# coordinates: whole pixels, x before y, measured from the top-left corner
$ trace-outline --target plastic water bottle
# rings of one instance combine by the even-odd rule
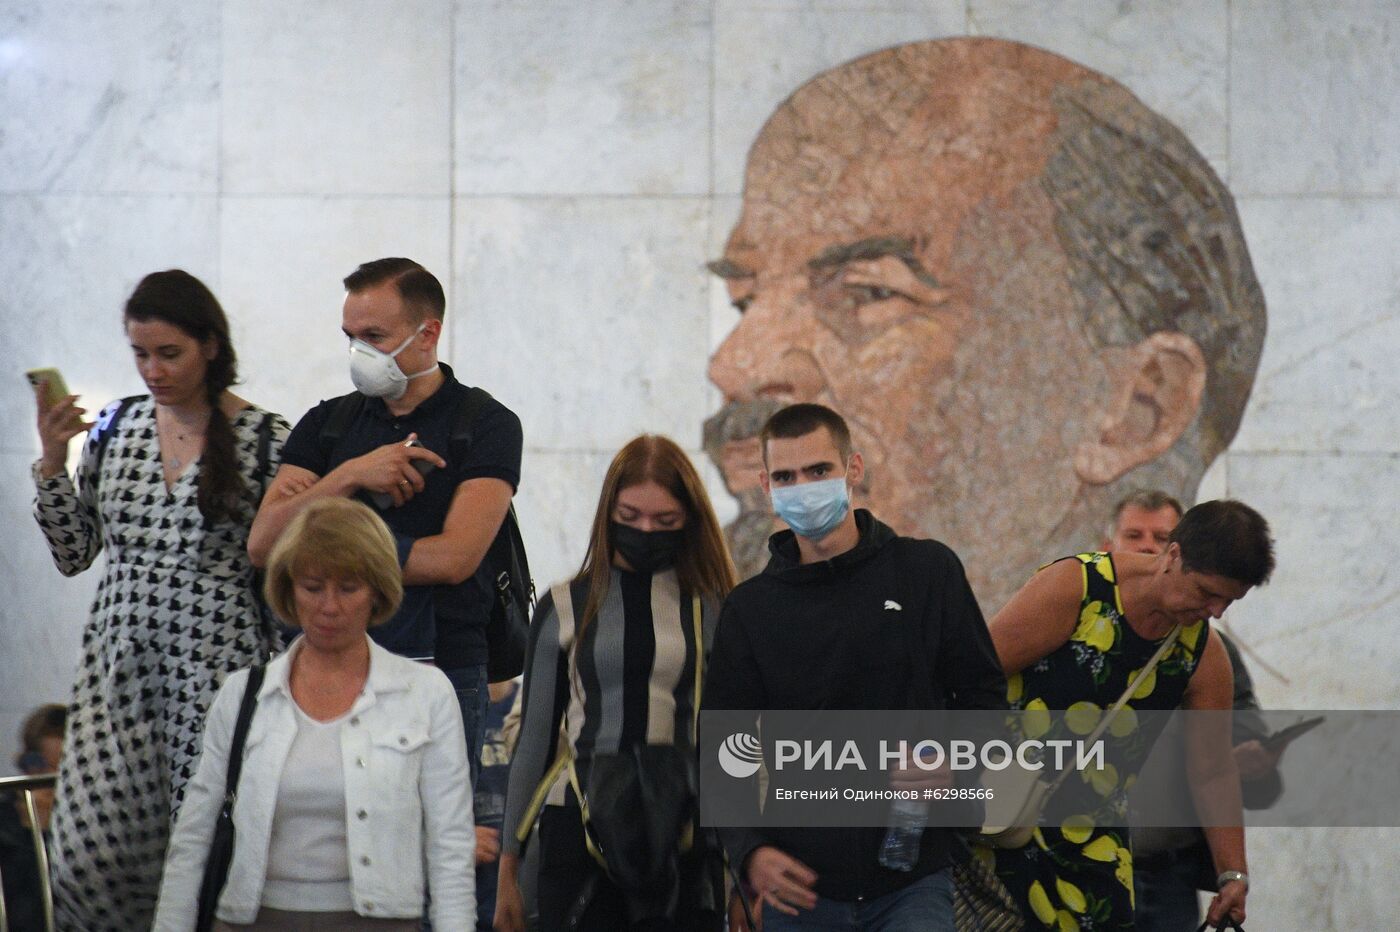
[[[928,822],[929,811],[927,803],[918,800],[898,799],[891,804],[890,824],[880,849],[878,860],[880,865],[888,869],[906,872],[913,870],[919,858],[921,839]]]

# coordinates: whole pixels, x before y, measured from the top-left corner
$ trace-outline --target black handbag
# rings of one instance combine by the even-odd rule
[[[569,762],[569,780],[579,802],[587,850],[608,877],[627,897],[628,909],[634,920],[672,917],[680,895],[680,858],[704,840],[697,838],[698,763],[694,747],[636,744],[615,754],[596,754],[587,760]],[[692,599],[693,640],[696,660],[692,726],[697,729],[704,671],[704,653],[701,600],[696,595]],[[569,922],[573,928],[591,898],[593,885],[589,883],[581,893]]]
[[[618,754],[596,755],[589,761],[580,796],[587,842],[596,853],[609,879],[625,892],[645,898],[667,894],[678,878],[679,855],[692,844],[696,809],[697,780],[694,751],[669,745],[637,744]]]
[[[1243,926],[1231,919],[1227,918],[1224,925],[1213,927],[1226,932],[1230,932],[1231,929],[1234,932],[1244,932]],[[1208,920],[1201,923],[1196,932],[1206,932],[1211,927]]]
[[[209,932],[212,927],[216,906],[227,879],[234,852],[235,832],[232,816],[241,771],[244,745],[257,702],[257,694],[263,682],[265,669],[261,664],[250,669],[229,749],[224,801],[214,827],[200,889],[195,932]]]

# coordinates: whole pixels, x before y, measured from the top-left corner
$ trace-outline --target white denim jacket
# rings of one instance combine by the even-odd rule
[[[426,878],[432,890],[431,919],[436,931],[459,932],[475,928],[474,867],[475,845],[471,790],[460,708],[450,682],[440,670],[394,655],[370,641],[370,666],[367,684],[340,727],[351,891],[356,912],[365,917],[410,918],[422,915]],[[236,836],[234,858],[215,915],[224,922],[252,923],[260,907],[279,781],[298,726],[288,682],[292,656],[302,647],[300,639],[268,666],[248,735],[233,817]],[[229,747],[249,671],[243,669],[227,677],[207,716],[202,752],[170,839],[153,932],[189,932],[195,923],[199,890],[216,819],[222,805]]]

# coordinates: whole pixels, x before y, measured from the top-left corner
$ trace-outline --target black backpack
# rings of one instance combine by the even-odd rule
[[[535,587],[529,571],[527,555],[512,502],[476,573],[490,589],[493,597],[486,633],[488,647],[487,682],[499,682],[513,678],[523,672],[530,620],[535,601]],[[462,458],[471,447],[475,422],[491,395],[481,388],[472,387],[455,413],[449,443],[449,455],[453,460]],[[319,449],[328,453],[339,443],[348,427],[363,411],[365,396],[358,392],[341,397],[318,436]]]

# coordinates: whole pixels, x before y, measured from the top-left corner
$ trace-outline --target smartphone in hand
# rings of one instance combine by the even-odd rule
[[[42,384],[44,388],[44,401],[46,406],[51,407],[61,402],[71,393],[59,369],[52,367],[27,370],[26,376],[31,386],[37,390]]]
[[[393,504],[393,499],[389,494],[381,492],[375,492],[370,495],[376,506],[382,510],[390,508]],[[413,465],[421,475],[425,476],[435,468],[437,464],[425,459],[418,459],[413,461]],[[407,447],[422,447],[422,443],[415,437],[406,441],[403,445]]]

